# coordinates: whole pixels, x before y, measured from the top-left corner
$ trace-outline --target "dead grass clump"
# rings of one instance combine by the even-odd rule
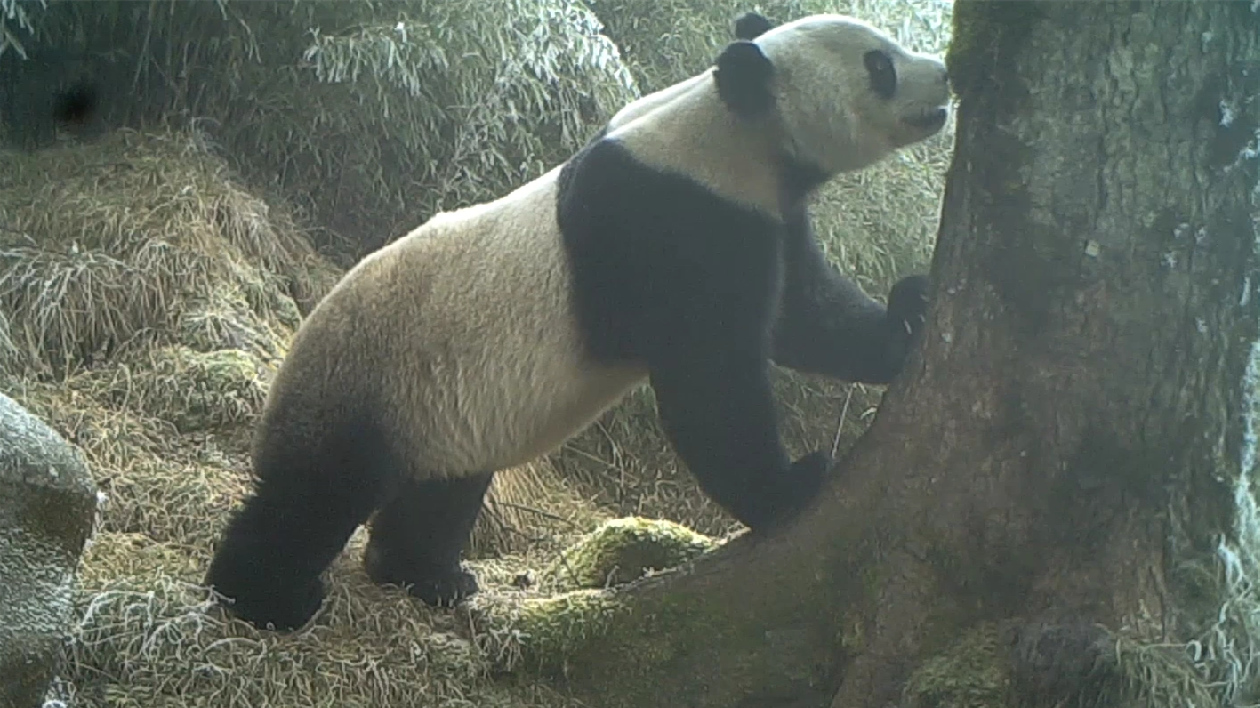
[[[283,358],[288,338],[301,324],[302,314],[296,303],[275,283],[253,278],[256,273],[246,271],[239,274],[238,279],[218,283],[210,292],[192,295],[176,321],[176,338],[179,343],[199,352],[233,349],[249,353],[264,361],[278,363]],[[271,321],[259,316],[260,311],[271,316]],[[246,270],[233,264],[238,271]]]
[[[269,371],[257,357],[239,349],[224,349],[208,352],[199,352],[180,345],[156,348],[123,364],[92,371],[85,376],[96,396],[120,406],[134,407],[154,417],[172,424],[181,432],[219,430],[248,425],[261,410],[266,396],[265,379]]]
[[[110,61],[96,61],[84,70],[101,88],[101,113],[111,126],[198,123],[232,156],[234,166],[253,183],[271,188],[320,226],[319,242],[359,255],[401,234],[438,209],[481,201],[542,173],[577,148],[615,111],[634,96],[633,81],[584,0],[523,0],[518,2],[454,3],[429,0],[359,0],[355,2],[190,2],[155,0],[140,11],[124,3],[52,3],[38,15],[39,48],[109,47]],[[61,52],[47,51],[53,57],[44,67],[20,66],[13,73],[23,94],[41,98],[42,79],[65,81],[78,66]]]
[[[163,574],[185,582],[196,582],[203,572],[196,559],[178,545],[158,541],[145,533],[102,530],[95,534],[85,549],[79,580],[84,590],[93,591],[107,586],[119,578]]]
[[[245,491],[248,466],[242,442],[214,430],[188,433],[142,410],[141,397],[117,398],[93,378],[103,372],[93,370],[56,385],[3,376],[5,389],[82,447],[106,497],[101,526],[85,554],[78,600],[80,618],[67,671],[58,684],[59,695],[80,707],[219,706],[246,708],[385,705],[543,707],[562,708],[571,704],[540,686],[501,686],[490,681],[496,658],[481,646],[510,647],[512,628],[480,636],[477,643],[461,639],[458,618],[446,610],[431,610],[396,589],[376,587],[361,567],[365,530],[361,529],[329,571],[330,601],[309,629],[290,636],[256,631],[210,608],[206,591],[199,586],[221,527]],[[473,562],[484,592],[505,601],[537,596],[536,590],[516,584],[524,571],[542,566],[554,546],[566,543],[589,527],[583,520],[587,511],[546,489],[555,505],[541,507],[555,516],[555,532],[533,540],[522,556]],[[526,534],[540,534],[536,508],[521,515]],[[535,480],[541,482],[550,474],[544,466]]]
[[[215,464],[182,462],[177,460],[152,458],[142,460],[105,478],[108,489],[108,511],[102,527],[104,531],[142,534],[150,539],[182,548],[204,568],[230,511],[244,494],[246,487],[244,477]]]
[[[157,705],[255,708],[405,705],[419,706],[560,707],[571,705],[543,687],[506,689],[493,684],[489,677],[492,664],[475,644],[458,636],[455,617],[448,611],[433,611],[396,590],[376,587],[365,577],[360,566],[364,534],[360,531],[330,573],[330,601],[309,628],[287,635],[254,631],[210,606],[208,592],[188,580],[200,573],[200,565],[181,557],[181,550],[134,534],[102,533],[88,550],[85,590],[80,600],[80,622],[72,648],[71,672],[62,678],[74,688],[81,705],[125,708]],[[493,583],[497,575],[484,572],[482,582]]]
[[[0,188],[0,305],[8,320],[0,330],[0,353],[17,371],[60,376],[154,343],[169,343],[181,313],[225,282],[257,295],[250,304],[263,320],[293,319],[279,303],[281,294],[310,306],[331,282],[332,274],[285,216],[233,183],[223,162],[193,133],[140,134],[122,129],[93,144],[57,147],[36,153],[5,152]]]
[[[568,537],[578,534],[604,517],[605,512],[573,490],[547,460],[538,460],[518,467],[496,473],[470,538],[470,556],[479,558],[551,551],[560,547]]]

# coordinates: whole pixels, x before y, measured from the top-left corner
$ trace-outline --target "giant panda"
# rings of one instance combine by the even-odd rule
[[[703,490],[756,534],[788,523],[817,496],[831,463],[822,451],[792,461],[781,440],[770,381],[771,360],[853,381],[888,383],[899,371],[926,303],[915,296],[888,310],[850,289],[799,243],[786,222],[830,176],[861,168],[940,131],[948,115],[949,88],[941,61],[903,49],[881,30],[844,15],[814,15],[729,43],[709,69],[589,144],[563,164],[495,201],[440,214],[353,266],[304,320],[271,387],[253,440],[253,491],[227,524],[205,578],[241,620],[286,631],[307,623],[323,601],[321,575],[359,525],[372,520],[364,566],[374,583],[402,585],[429,605],[456,603],[479,589],[459,559],[493,473],[551,452],[645,380],[653,387],[664,432]]]

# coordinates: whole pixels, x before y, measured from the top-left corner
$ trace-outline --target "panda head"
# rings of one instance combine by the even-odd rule
[[[730,43],[719,56],[711,73],[722,102],[743,122],[763,122],[777,137],[779,155],[795,168],[813,174],[818,183],[838,173],[864,168],[902,147],[923,140],[940,131],[947,119],[950,94],[945,66],[939,59],[904,49],[887,34],[860,20],[842,15],[822,13],[767,29],[764,18],[754,18],[752,27],[737,28],[737,36],[754,36]]]

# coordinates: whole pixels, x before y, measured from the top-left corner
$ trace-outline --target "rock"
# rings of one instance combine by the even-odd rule
[[[72,609],[72,593],[79,559],[92,530],[97,504],[97,488],[80,453],[52,429],[9,397],[0,393],[0,708],[39,708],[59,665],[61,646],[67,637]]]

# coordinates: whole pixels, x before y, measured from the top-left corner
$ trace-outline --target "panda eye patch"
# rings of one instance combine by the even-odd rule
[[[896,71],[890,58],[886,53],[880,50],[872,50],[865,53],[864,58],[864,63],[869,75],[872,91],[882,98],[887,99],[892,98],[896,91],[897,81]]]

